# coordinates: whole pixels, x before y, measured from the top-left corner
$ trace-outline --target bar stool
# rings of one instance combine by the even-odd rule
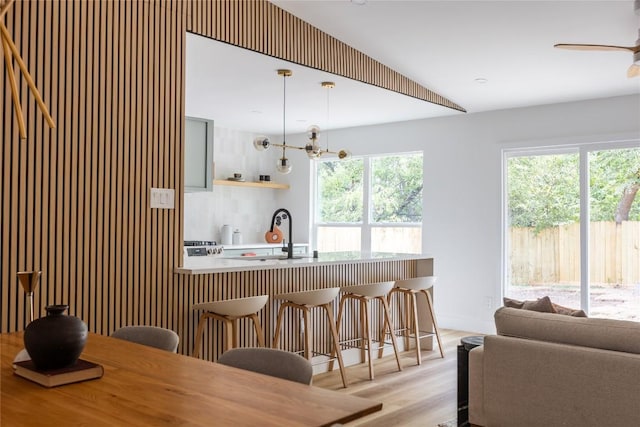
[[[400,315],[401,323],[401,327],[395,331],[405,338],[405,349],[409,348],[409,339],[412,335],[415,339],[417,362],[420,366],[422,362],[421,358],[420,339],[425,337],[436,336],[441,356],[443,359],[444,355],[439,331],[434,313],[432,298],[430,292],[436,280],[436,276],[421,277],[401,280],[396,281],[393,289],[389,293],[388,298],[389,302],[394,293],[402,293],[405,297],[405,313]],[[433,331],[420,331],[418,321],[417,298],[417,294],[422,294],[426,297],[427,310],[433,325]]]
[[[196,340],[193,352],[193,357],[198,357],[199,355],[204,327],[209,318],[224,322],[226,332],[226,338],[224,344],[224,351],[238,346],[237,331],[237,323],[239,319],[246,318],[252,318],[259,346],[265,347],[264,333],[261,326],[257,314],[266,304],[268,300],[268,295],[260,295],[260,296],[223,300],[194,304],[191,309],[198,310],[205,310],[200,318],[196,334]]]
[[[288,307],[301,311],[303,316],[304,330],[303,329],[304,339],[304,357],[311,362],[313,355],[321,355],[330,357],[329,363],[333,360],[332,355],[316,352],[312,350],[312,328],[310,328],[310,314],[312,308],[322,307],[325,311],[327,316],[333,347],[338,350],[335,353],[339,366],[343,384],[346,389],[347,385],[346,376],[342,356],[339,345],[337,331],[332,312],[332,302],[339,295],[340,287],[289,293],[277,295],[273,298],[279,299],[284,301],[279,308],[272,348],[278,348],[283,318],[285,311]],[[324,361],[320,363],[328,363]]]
[[[341,322],[344,311],[345,303],[349,300],[355,300],[360,302],[360,337],[340,342],[344,345],[358,340],[361,353],[361,361],[364,362],[365,358],[365,349],[368,355],[369,373],[369,378],[373,381],[374,375],[372,357],[372,343],[376,342],[379,353],[378,358],[382,357],[383,349],[392,345],[397,362],[398,370],[402,370],[400,362],[396,339],[388,304],[387,297],[395,283],[392,281],[345,287],[341,288],[342,295],[340,303],[337,322],[338,336],[341,325]],[[372,340],[371,336],[370,309],[370,301],[375,300],[380,301],[383,311],[383,323],[382,328],[380,328],[378,340]],[[385,337],[388,330],[391,339],[391,343],[385,342]]]

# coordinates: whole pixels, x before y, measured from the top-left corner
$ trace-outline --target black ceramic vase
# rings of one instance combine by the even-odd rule
[[[24,337],[25,347],[38,370],[48,370],[66,368],[74,365],[82,352],[86,343],[87,335],[87,326],[79,317],[65,315],[64,312],[68,309],[68,305],[52,305],[46,307],[47,315],[31,322],[25,330]]]

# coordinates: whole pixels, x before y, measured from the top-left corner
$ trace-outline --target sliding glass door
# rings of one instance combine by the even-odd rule
[[[632,146],[601,149],[593,146],[574,147],[570,149],[535,151],[516,151],[505,153],[505,267],[504,296],[520,300],[535,299],[548,294],[554,303],[575,309],[582,308],[592,316],[625,319],[640,319],[640,202],[636,196],[640,183],[640,147]]]
[[[624,319],[640,320],[640,196],[638,192],[640,185],[640,148],[597,150],[588,152],[589,186],[589,304],[591,316]]]
[[[570,307],[580,307],[581,296],[580,281],[580,183],[579,155],[574,149],[572,152],[547,152],[540,154],[513,155],[507,158],[507,211],[508,277],[505,288],[505,296],[520,300],[532,300],[549,294],[553,302]]]

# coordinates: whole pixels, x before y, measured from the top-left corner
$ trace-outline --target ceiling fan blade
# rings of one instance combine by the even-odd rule
[[[555,44],[554,47],[564,49],[574,50],[595,51],[627,51],[634,52],[640,48],[639,46],[632,47],[620,46],[608,45],[586,44]]]
[[[636,77],[640,77],[640,65],[634,64],[632,64],[629,68],[627,72],[627,77],[631,78]]]

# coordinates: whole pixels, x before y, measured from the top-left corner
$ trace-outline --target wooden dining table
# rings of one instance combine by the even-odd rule
[[[0,381],[0,425],[5,426],[221,426],[327,426],[337,423],[345,423],[382,409],[382,403],[359,397],[281,379],[165,351],[113,338],[90,333],[81,358],[102,365],[105,371],[102,378],[50,388],[46,388],[14,374],[12,364],[15,355],[24,347],[22,332],[0,335],[1,370]]]

